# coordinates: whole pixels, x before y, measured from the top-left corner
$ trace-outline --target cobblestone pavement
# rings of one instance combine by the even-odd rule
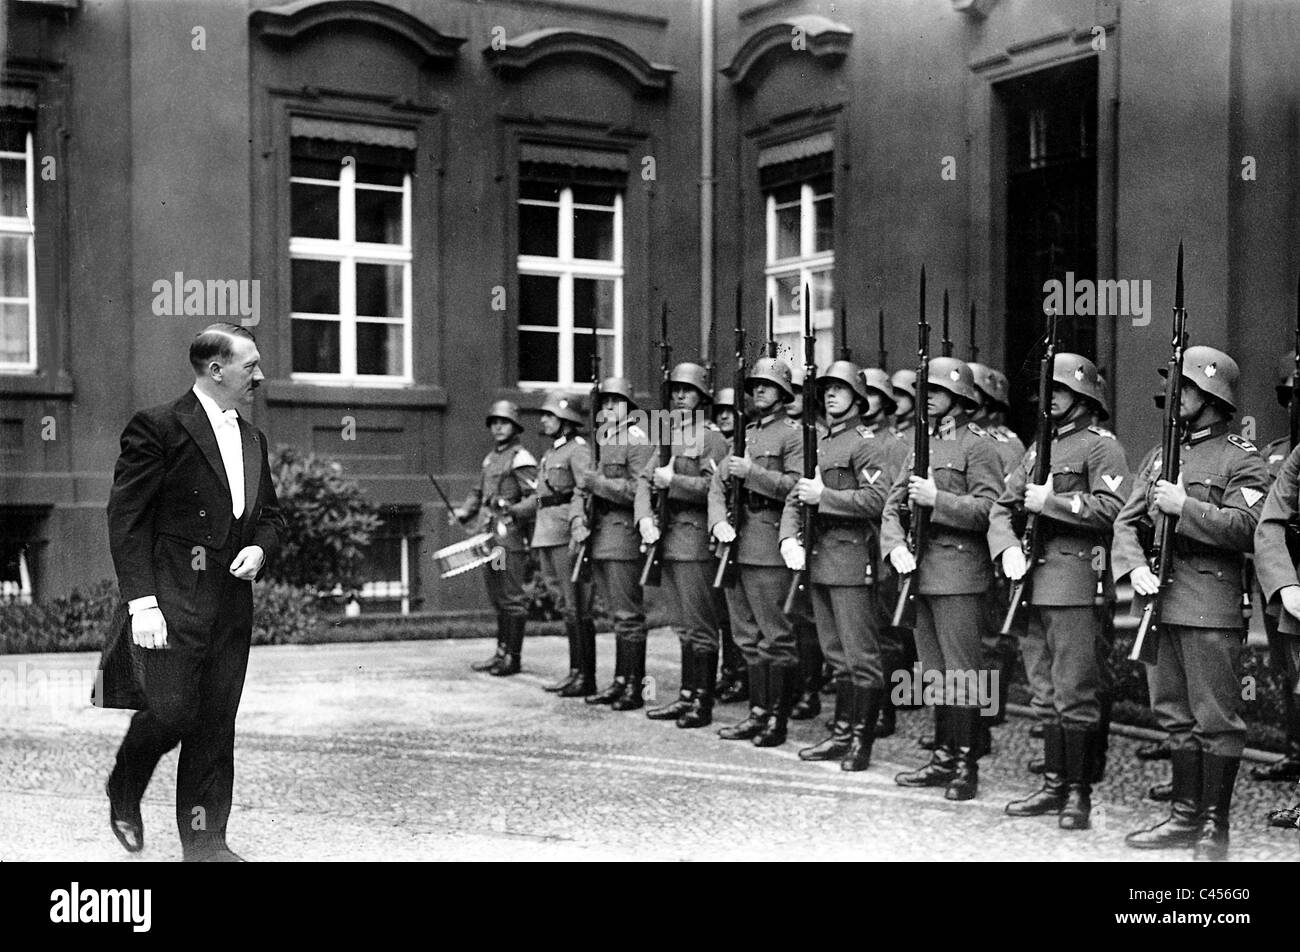
[[[1165,808],[1141,800],[1147,785],[1163,777],[1166,765],[1140,765],[1132,756],[1135,740],[1114,739],[1110,778],[1096,792],[1095,829],[1082,833],[1061,833],[1053,817],[1014,821],[1001,813],[1006,802],[1036,787],[1022,767],[1037,747],[1020,717],[995,730],[995,753],[982,762],[980,798],[965,804],[947,803],[939,790],[903,790],[892,775],[921,761],[915,739],[930,726],[928,715],[904,713],[897,736],[878,742],[870,771],[847,775],[835,765],[801,763],[795,750],[822,735],[821,720],[794,724],[786,747],[765,750],[717,739],[713,728],[692,731],[551,696],[539,689],[566,665],[566,645],[556,637],[528,641],[523,674],[502,680],[467,670],[493,646],[478,640],[254,648],[239,722],[231,845],[251,860],[570,859],[1183,860],[1183,852],[1144,854],[1123,847],[1123,833],[1163,817]],[[94,710],[75,675],[94,671],[93,655],[0,656],[0,860],[130,860],[107,829],[103,782],[130,712]],[[1296,833],[1263,828],[1263,813],[1291,796],[1289,788],[1241,779],[1234,813],[1233,856],[1236,860],[1300,859]],[[165,757],[144,801],[148,860],[178,860],[172,805],[176,757]],[[667,631],[652,632],[649,671],[658,678],[660,698],[676,687],[678,648]],[[609,635],[600,640],[601,678],[607,679],[613,653]],[[744,716],[742,704],[718,707],[723,725]]]

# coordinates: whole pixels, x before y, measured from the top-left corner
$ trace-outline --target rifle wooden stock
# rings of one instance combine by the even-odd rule
[[[746,425],[744,412],[745,350],[745,333],[743,323],[742,294],[741,283],[737,282],[735,294],[735,355],[733,391],[737,405],[733,410],[734,421],[732,455],[743,458],[746,453]],[[731,474],[728,480],[726,492],[727,500],[727,522],[735,532],[738,541],[744,522],[746,492],[743,479]],[[716,550],[718,563],[712,585],[714,589],[730,588],[736,584],[738,573],[733,557],[734,543],[721,543]]]
[[[639,584],[643,587],[656,587],[661,584],[662,576],[662,562],[660,556],[660,548],[662,541],[662,536],[651,545],[647,546],[641,573],[639,577]]]
[[[925,478],[929,475],[929,455],[930,421],[925,387],[928,379],[929,349],[929,327],[925,311],[926,285],[926,271],[922,265],[920,279],[916,392],[917,396],[914,402],[914,438],[912,475]],[[927,544],[929,508],[909,505],[909,512],[903,515],[905,521],[907,546],[917,564],[914,571],[901,576],[898,597],[894,610],[892,625],[896,627],[915,627],[915,597],[912,593],[913,581],[918,570]],[[947,318],[947,297],[945,291],[945,338]]]
[[[1049,313],[1047,331],[1040,367],[1038,395],[1038,424],[1036,437],[1033,482],[1040,485],[1051,481],[1052,431],[1051,398],[1055,356],[1057,351],[1058,319],[1054,310]],[[1011,586],[1010,601],[999,633],[1005,635],[1011,632],[1020,609],[1028,604],[1032,589],[1033,575],[1041,557],[1044,546],[1043,534],[1039,513],[1029,513],[1022,547],[1026,561],[1026,573]]]
[[[811,321],[810,287],[805,283],[801,300],[804,328],[804,400],[801,418],[801,430],[804,479],[815,477],[817,462],[817,439],[816,426],[817,400],[815,342]],[[782,609],[787,617],[812,616],[812,608],[808,576],[815,536],[815,522],[812,506],[800,503],[800,520],[799,541],[805,552],[805,568],[794,574]]]
[[[915,573],[909,573],[900,577],[898,598],[892,615],[891,626],[897,628],[915,628],[915,603],[912,594],[912,586]]]
[[[807,582],[807,569],[794,572],[782,609],[783,613],[787,618],[810,617],[812,613],[811,598]]]
[[[1179,416],[1179,396],[1182,384],[1182,368],[1186,336],[1186,312],[1184,306],[1183,273],[1183,247],[1180,241],[1178,254],[1174,314],[1174,324],[1170,358],[1167,373],[1165,399],[1165,414],[1162,437],[1161,479],[1170,482],[1177,481],[1181,460],[1181,432]],[[1177,517],[1161,512],[1153,550],[1149,556],[1149,567],[1157,579],[1158,589],[1144,608],[1129,659],[1151,663],[1157,659],[1158,641],[1152,636],[1159,632],[1162,596],[1167,589],[1172,575]]]

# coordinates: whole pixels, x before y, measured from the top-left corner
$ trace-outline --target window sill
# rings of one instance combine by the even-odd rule
[[[0,395],[19,398],[25,397],[36,398],[72,399],[76,391],[71,377],[63,373],[52,374],[48,372],[26,373],[10,373],[0,372]]]
[[[444,388],[433,386],[410,385],[398,387],[377,387],[350,385],[337,386],[279,380],[263,383],[268,405],[395,407],[417,409],[442,409],[447,405],[448,399]]]

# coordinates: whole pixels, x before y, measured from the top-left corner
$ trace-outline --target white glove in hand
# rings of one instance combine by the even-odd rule
[[[734,528],[729,523],[724,520],[719,522],[713,527],[712,532],[715,539],[724,544],[733,542],[737,536]]]
[[[916,568],[915,558],[906,546],[898,546],[889,553],[890,561],[896,572],[901,575],[911,574]]]
[[[167,627],[165,619],[159,608],[146,608],[131,616],[132,636],[133,642],[140,647],[148,649],[167,648]]]
[[[781,541],[780,546],[780,553],[787,567],[792,571],[803,571],[806,564],[806,555],[803,547],[795,538],[788,538]]]
[[[657,542],[660,536],[660,532],[653,519],[649,518],[643,518],[638,524],[638,529],[643,543],[648,546],[652,545]]]
[[[1011,546],[1002,553],[1001,559],[1004,575],[1013,582],[1022,579],[1028,570],[1024,552],[1018,546]]]

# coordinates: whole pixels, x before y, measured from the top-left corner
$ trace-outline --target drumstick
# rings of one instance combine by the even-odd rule
[[[426,474],[449,512],[454,514],[455,509],[440,485],[432,474]],[[470,531],[465,527],[464,522],[457,518],[458,523],[468,536]]]

